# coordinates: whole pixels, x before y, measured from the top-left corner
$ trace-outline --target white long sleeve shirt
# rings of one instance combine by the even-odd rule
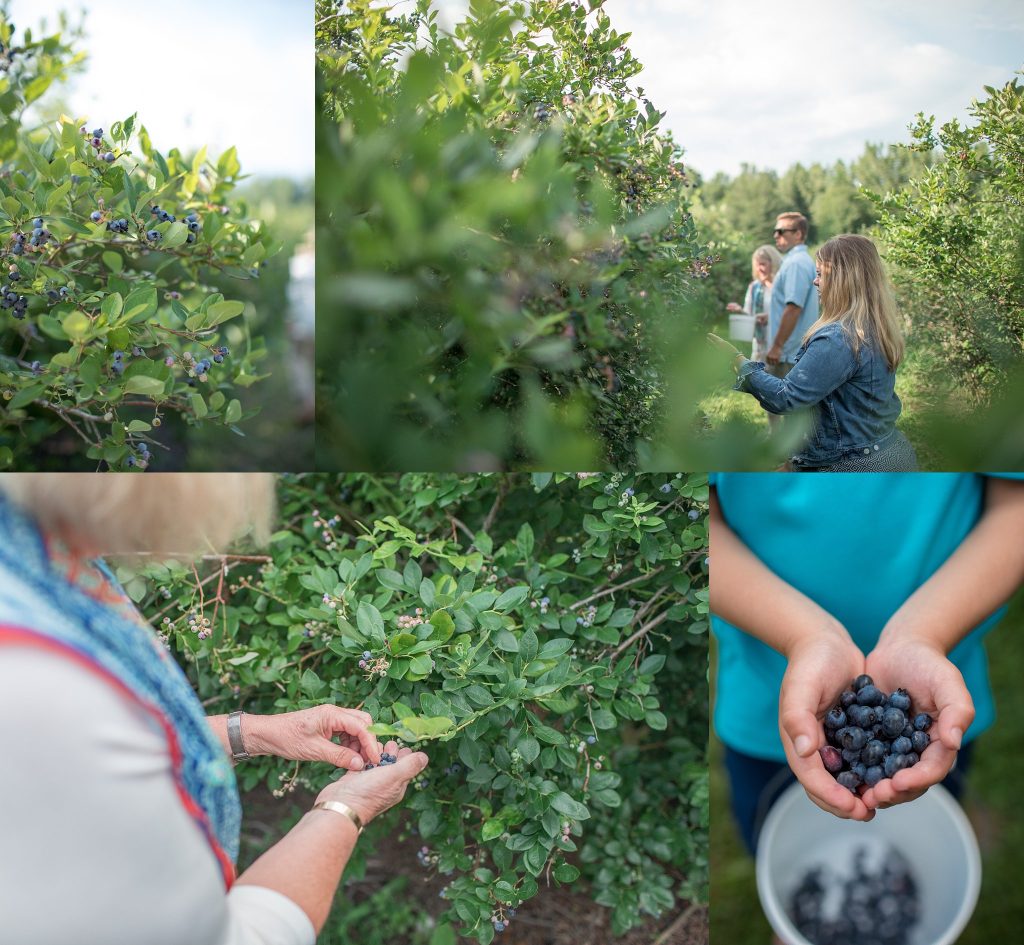
[[[60,655],[30,647],[0,646],[0,945],[278,945],[313,945],[316,931],[299,905],[275,890],[243,884],[226,893],[221,872],[210,845],[179,799],[166,739],[151,717],[99,677]]]

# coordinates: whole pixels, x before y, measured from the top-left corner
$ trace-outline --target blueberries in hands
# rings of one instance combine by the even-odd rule
[[[934,720],[924,712],[911,717],[911,699],[906,690],[901,688],[888,695],[875,687],[870,676],[861,675],[841,694],[839,703],[830,709],[824,719],[827,745],[819,749],[823,764],[839,783],[856,795],[860,786],[874,787],[881,779],[893,777],[898,770],[915,765],[930,741],[927,730]]]

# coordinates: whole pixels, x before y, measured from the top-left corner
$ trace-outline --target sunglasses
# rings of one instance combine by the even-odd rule
[[[783,233],[792,232],[796,232],[798,228],[790,228],[786,229],[780,228],[775,228],[773,231],[773,235],[779,235]]]

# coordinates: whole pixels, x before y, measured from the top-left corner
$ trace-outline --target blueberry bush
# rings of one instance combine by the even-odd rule
[[[404,804],[368,827],[346,878],[358,879],[367,848],[416,834],[420,869],[443,875],[445,916],[466,938],[486,945],[542,887],[580,882],[611,912],[616,935],[685,901],[707,901],[707,479],[699,475],[522,474],[286,475],[279,482],[281,525],[265,555],[211,560],[208,572],[174,564],[153,564],[120,576],[186,668],[210,711],[276,712],[328,702],[364,708],[374,716],[379,734],[427,749],[432,761]],[[301,786],[317,791],[333,773],[326,766],[259,759],[237,769],[244,789],[265,785],[280,797]]]
[[[30,29],[18,33],[0,6],[0,399],[0,465],[21,469],[54,466],[119,470],[159,467],[160,451],[170,449],[159,429],[168,417],[185,426],[216,424],[240,434],[239,425],[254,412],[243,407],[240,392],[260,379],[257,366],[264,353],[262,340],[239,330],[240,344],[225,344],[226,323],[240,324],[245,304],[207,285],[210,276],[223,274],[241,280],[257,279],[262,262],[277,249],[266,229],[230,204],[230,195],[242,173],[234,148],[213,159],[203,149],[192,155],[158,152],[135,115],[109,124],[70,118],[41,119],[40,97],[85,59],[61,33],[36,38]]]
[[[898,265],[908,299],[914,307],[914,328],[936,347],[957,381],[975,393],[989,393],[1020,366],[1024,338],[1024,216],[1024,88],[1017,77],[1000,88],[985,86],[985,97],[972,100],[970,125],[951,120],[936,130],[934,118],[920,114],[912,128],[914,150],[938,153],[942,158],[904,186],[874,197],[880,212],[880,231],[888,247],[888,259]]]
[[[694,229],[681,148],[659,124],[663,116],[635,82],[642,68],[598,0],[584,2],[471,0],[467,16],[450,33],[441,29],[430,0],[386,9],[367,0],[317,0],[319,111],[317,175],[319,454],[321,469],[628,468],[662,450],[675,450],[662,468],[708,468],[682,460],[699,399],[692,389],[707,361],[700,326],[686,311],[714,259]],[[670,410],[685,416],[668,435],[658,435]]]

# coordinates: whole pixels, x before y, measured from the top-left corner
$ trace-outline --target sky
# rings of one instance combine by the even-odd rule
[[[633,33],[627,44],[645,68],[636,81],[658,109],[667,113],[662,122],[686,150],[685,161],[706,176],[721,171],[735,175],[743,162],[782,172],[794,163],[826,163],[858,157],[867,142],[909,142],[907,127],[919,111],[936,115],[940,123],[956,116],[964,121],[971,98],[984,96],[983,85],[1004,85],[1024,63],[1024,1],[1012,0],[794,0],[772,4],[738,0],[607,0],[605,8],[616,31]],[[454,23],[457,12],[468,7],[466,0],[435,0],[445,22]]]
[[[175,146],[186,152],[207,145],[213,157],[235,144],[245,174],[307,178],[314,173],[314,106],[313,0],[41,0],[10,0],[10,15],[18,28],[36,27],[44,17],[56,28],[58,11],[65,10],[75,18],[84,8],[89,62],[62,95],[69,108],[92,125],[109,126],[137,111],[155,147],[164,152]]]

